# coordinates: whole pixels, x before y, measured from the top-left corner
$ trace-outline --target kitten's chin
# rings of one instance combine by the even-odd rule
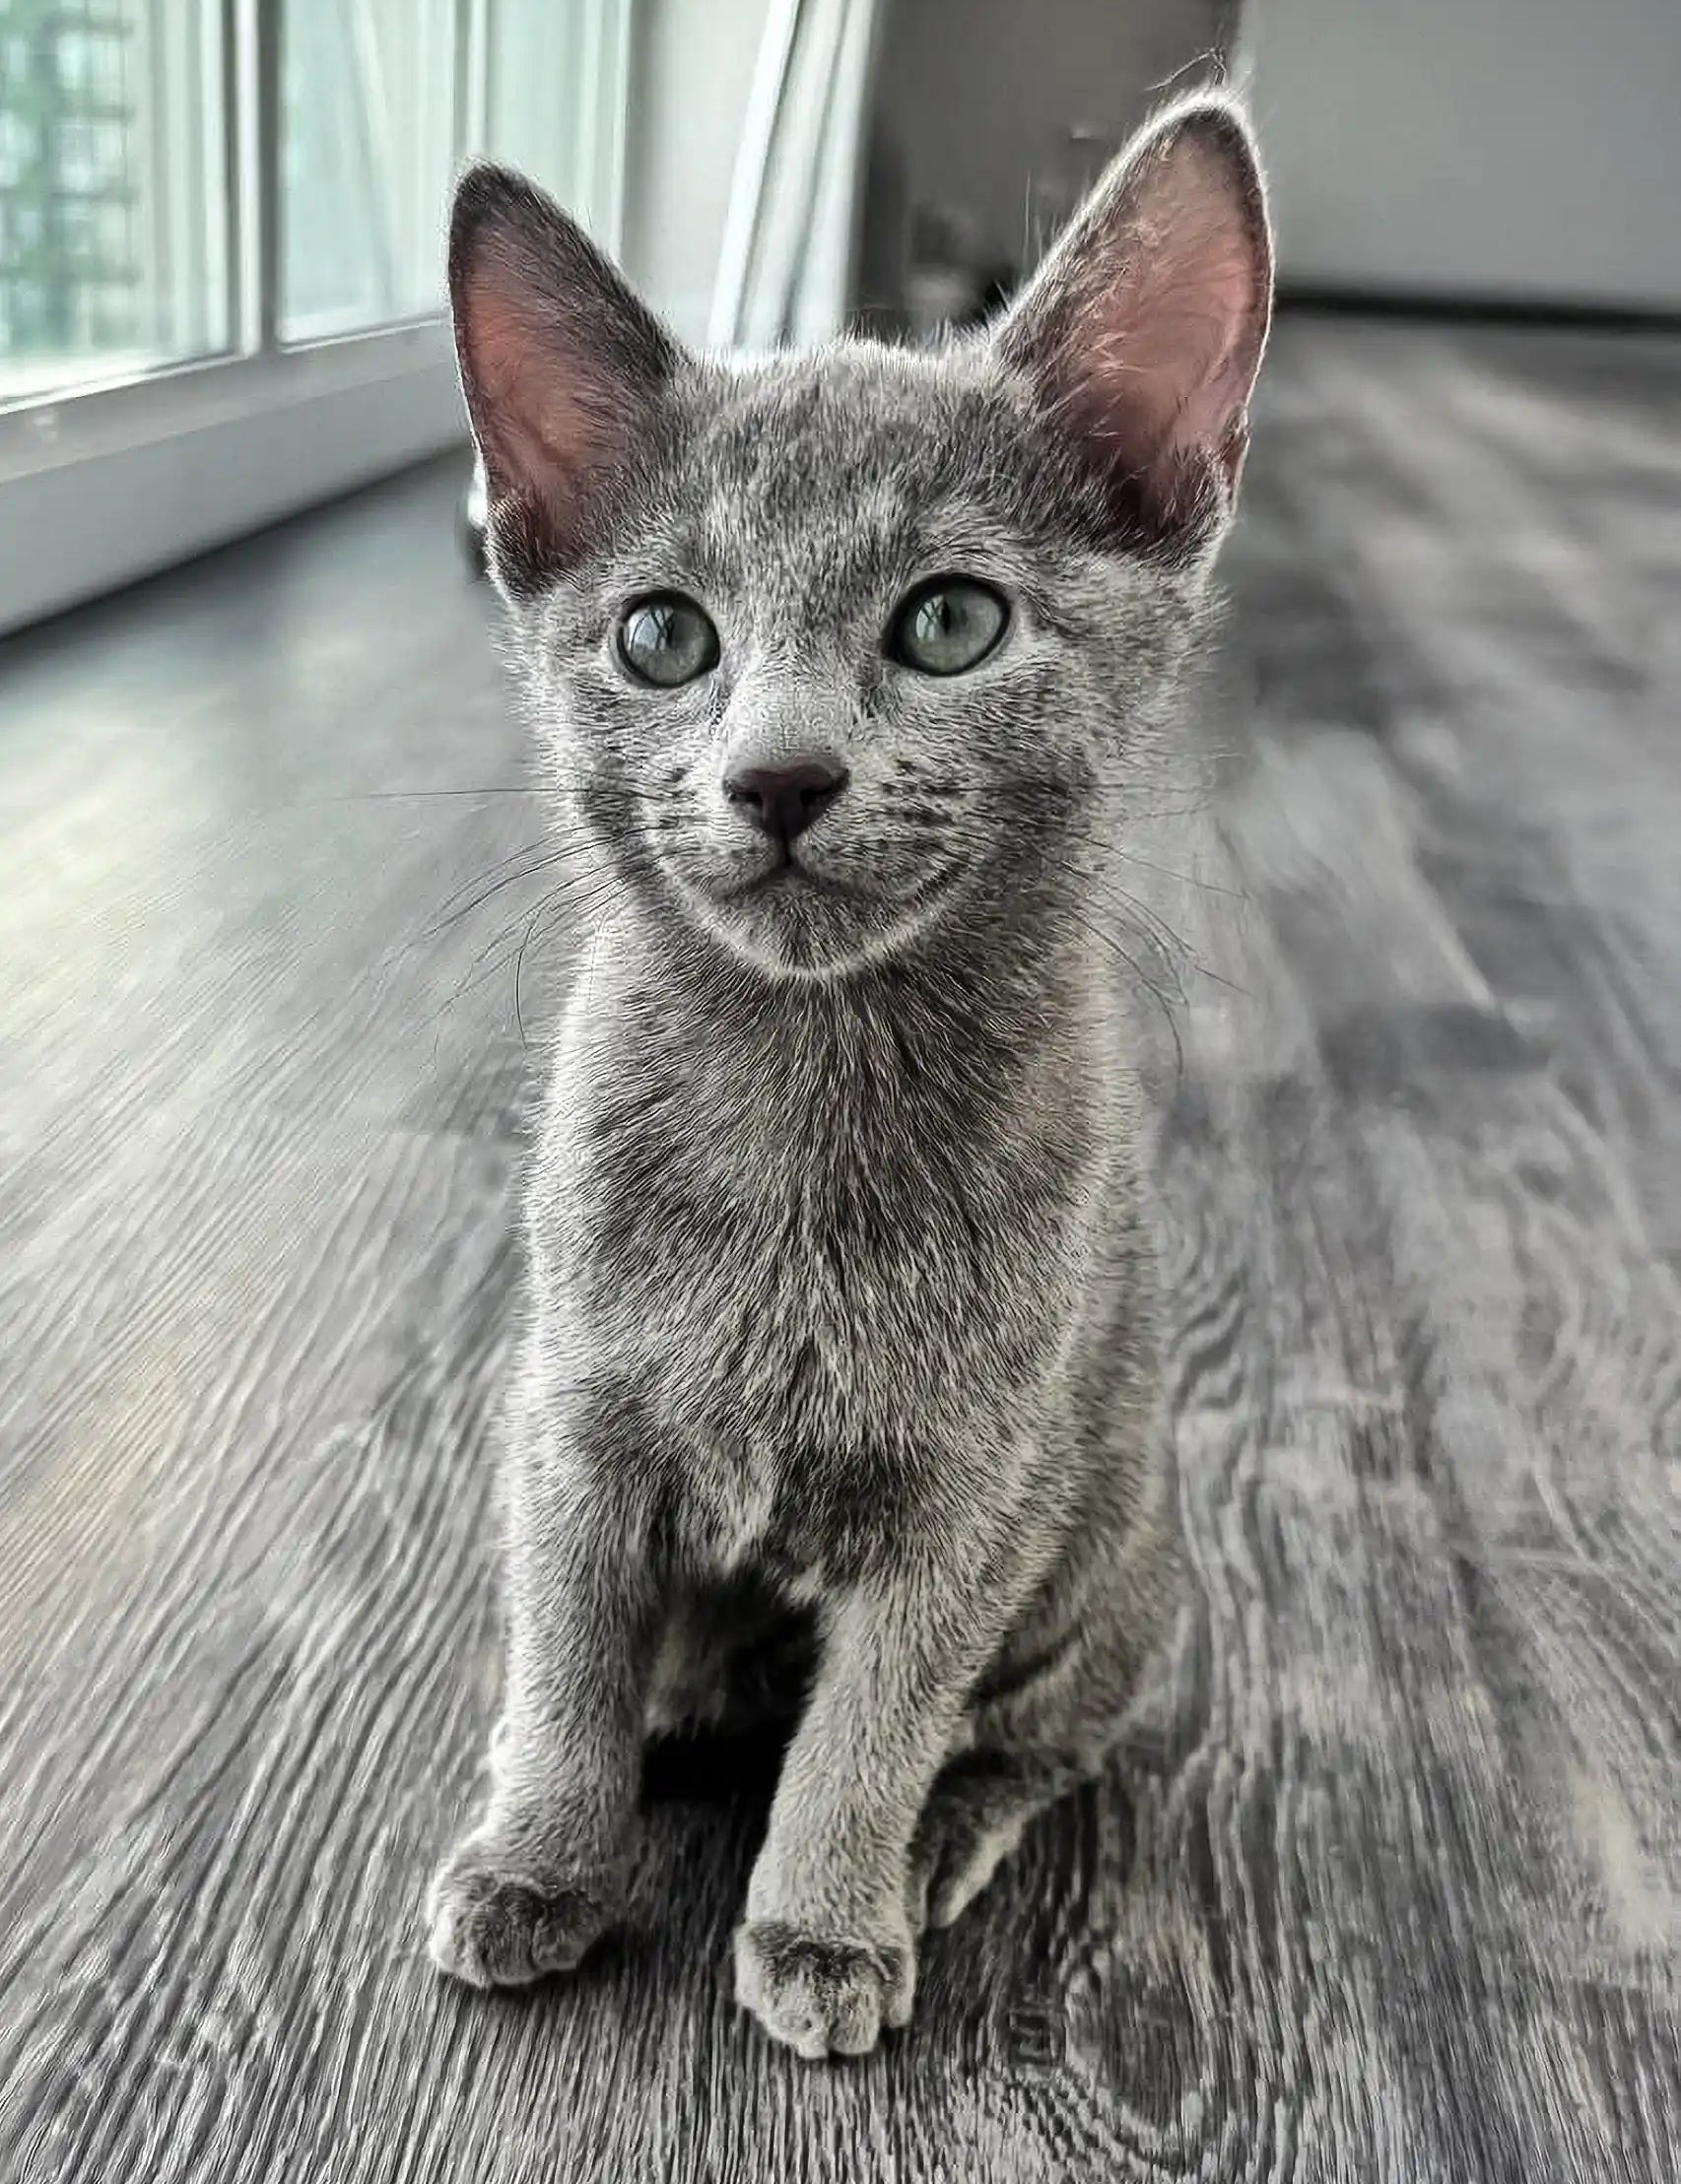
[[[706,933],[740,959],[770,976],[820,981],[839,978],[903,952],[926,929],[948,882],[937,881],[900,901],[882,899],[791,868],[734,891],[706,889],[678,876],[678,888],[688,910]]]

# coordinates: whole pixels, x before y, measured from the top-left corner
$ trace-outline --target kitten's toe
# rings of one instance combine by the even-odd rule
[[[497,1858],[493,1846],[467,1838],[437,1873],[429,1888],[426,1909],[430,1955],[439,1970],[480,1988],[523,1985],[553,1973],[572,1970],[615,1916],[604,1891],[571,1884],[554,1874],[518,1870]]]
[[[756,1921],[741,1927],[735,1943],[737,1998],[773,2036],[809,2060],[821,2060],[832,2054],[860,2055],[875,2047],[883,2023],[898,2028],[909,2020],[914,1982],[914,1954],[908,1943],[820,1938],[780,1921]]]

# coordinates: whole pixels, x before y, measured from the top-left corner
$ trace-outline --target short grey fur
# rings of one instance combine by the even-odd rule
[[[1174,749],[1175,698],[1206,624],[1207,579],[1234,498],[1271,298],[1265,206],[1247,126],[1232,102],[1201,97],[1170,109],[1129,148],[1003,322],[983,339],[929,355],[853,342],[744,367],[683,355],[566,217],[512,174],[477,168],[459,190],[450,264],[463,381],[491,490],[490,540],[524,692],[543,746],[567,882],[605,913],[560,1030],[527,1194],[529,1310],[505,1454],[507,1659],[488,1809],[435,1877],[427,1910],[437,1962],[483,1986],[570,1969],[623,1908],[645,1737],[753,1703],[786,1705],[792,1734],[736,1943],[737,1994],[773,2034],[809,2057],[864,2051],[910,2015],[918,1933],[957,1917],[1043,1804],[1099,1767],[1179,1601],[1178,1554],[1160,1420],[1132,1054],[1112,976],[1116,872]],[[903,602],[939,578],[979,583],[1006,608],[1003,635],[966,673],[921,673],[893,640]],[[715,653],[670,688],[637,679],[621,634],[639,600],[693,600],[716,632]],[[773,826],[755,783],[815,780],[822,808]]]

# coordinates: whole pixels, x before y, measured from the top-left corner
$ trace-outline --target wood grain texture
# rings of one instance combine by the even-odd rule
[[[764,1813],[762,1780],[725,1753],[661,1770],[631,1928],[577,1979],[520,2001],[461,1993],[427,1970],[416,1916],[425,1870],[470,1802],[497,1676],[491,1451],[518,1281],[509,1211],[528,1060],[514,1013],[514,957],[555,874],[520,874],[538,831],[510,726],[485,638],[489,605],[453,558],[450,474],[425,472],[0,649],[0,2177],[26,2184],[527,2184],[527,2180],[1129,2179],[1671,2182],[1681,2170],[1681,348],[1666,340],[1296,321],[1281,331],[1229,575],[1235,606],[1212,711],[1227,853],[1173,913],[1215,976],[1184,975],[1183,1059],[1156,1073],[1178,1468],[1195,1601],[1110,1779],[1049,1817],[977,1908],[928,1947],[915,2025],[863,2065],[815,2070],[771,2047],[730,2005],[725,1946]],[[518,1004],[535,1041],[588,909],[564,900],[527,945]]]

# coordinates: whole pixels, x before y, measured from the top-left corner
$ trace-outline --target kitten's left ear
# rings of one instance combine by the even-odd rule
[[[545,194],[510,170],[484,165],[469,170],[457,187],[450,232],[449,280],[461,382],[489,486],[492,562],[505,589],[530,593],[571,570],[604,532],[623,477],[657,425],[665,394],[680,360],[676,345],[579,228]]]
[[[1027,374],[1053,428],[1069,436],[1081,465],[1100,482],[1116,544],[1190,553],[1211,537],[1232,505],[1246,444],[1246,412],[1269,327],[1272,278],[1270,235],[1258,164],[1246,122],[1235,103],[1202,97],[1163,114],[1122,153],[995,333],[996,352]]]

